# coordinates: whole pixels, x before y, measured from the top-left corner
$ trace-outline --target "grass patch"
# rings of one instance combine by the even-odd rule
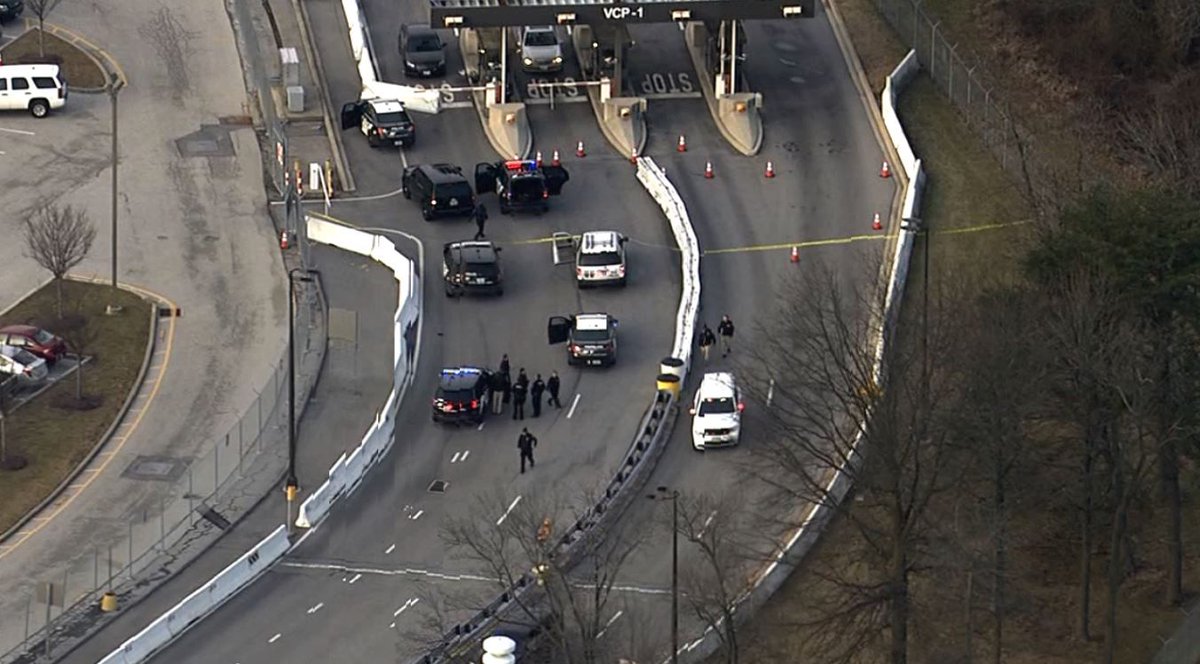
[[[18,471],[0,471],[0,532],[6,530],[51,493],[58,485],[94,447],[114,419],[134,385],[144,359],[149,331],[149,303],[137,295],[96,284],[66,281],[64,285],[64,314],[82,316],[94,338],[86,354],[93,358],[83,369],[83,394],[101,398],[100,406],[90,410],[63,409],[54,405],[74,396],[77,381],[73,375],[61,381],[13,413],[6,422],[9,451],[25,457],[29,465]],[[54,331],[57,317],[55,287],[50,284],[37,291],[0,318],[0,324],[29,323]],[[124,307],[120,315],[106,316],[104,310],[109,303]]]
[[[38,36],[40,31],[32,27],[2,49],[5,64],[39,64],[44,63],[59,64],[61,73],[69,87],[88,88],[104,88],[108,83],[105,73],[89,55],[79,48],[57,36],[48,32],[44,34],[45,56],[41,55]]]

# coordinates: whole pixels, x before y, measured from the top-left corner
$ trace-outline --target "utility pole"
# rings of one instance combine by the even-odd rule
[[[679,491],[671,489],[665,486],[658,486],[655,493],[647,495],[647,499],[659,501],[670,501],[672,505],[672,561],[671,584],[672,607],[671,624],[671,664],[678,664],[679,641],[678,620],[679,616],[678,605],[678,503],[680,495]]]
[[[285,488],[287,507],[287,532],[291,534],[293,526],[294,502],[298,494],[299,486],[295,466],[296,435],[295,396],[295,338],[294,287],[295,281],[312,282],[314,278],[310,275],[315,271],[300,268],[292,268],[288,273],[288,382],[288,470]]]

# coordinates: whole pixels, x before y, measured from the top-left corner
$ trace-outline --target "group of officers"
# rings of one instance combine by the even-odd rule
[[[504,404],[513,403],[513,420],[525,420],[525,406],[527,399],[531,400],[532,417],[540,417],[543,394],[548,394],[547,404],[562,408],[559,398],[560,379],[556,371],[552,371],[548,379],[544,380],[539,372],[531,383],[524,368],[520,368],[515,381],[511,375],[510,361],[506,353],[502,359],[498,371],[492,374],[488,387],[490,392],[489,399],[496,414],[503,412]],[[494,398],[497,393],[503,394],[501,399]]]

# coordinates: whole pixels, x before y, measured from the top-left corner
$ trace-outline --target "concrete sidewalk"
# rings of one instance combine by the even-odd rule
[[[105,48],[124,71],[129,84],[120,94],[119,279],[167,298],[181,308],[171,354],[164,358],[163,382],[120,451],[79,495],[17,543],[7,543],[0,557],[0,654],[21,642],[35,584],[67,578],[68,604],[99,575],[98,553],[124,541],[130,523],[157,521],[162,505],[181,499],[172,480],[210,453],[239,423],[247,408],[275,382],[286,336],[286,283],[274,228],[268,215],[259,146],[251,128],[237,124],[248,112],[246,92],[227,14],[220,3],[132,0],[119,3],[63,3],[50,20]],[[65,111],[4,137],[3,151],[22,150],[20,169],[10,168],[0,177],[9,210],[21,211],[50,198],[88,210],[101,233],[90,257],[78,269],[79,273],[108,274],[109,169],[109,103],[105,96],[73,94]],[[30,260],[5,253],[6,274],[23,276],[0,281],[0,302],[21,298],[40,271]],[[17,218],[3,221],[5,231],[15,233]],[[162,476],[136,470],[168,469]]]

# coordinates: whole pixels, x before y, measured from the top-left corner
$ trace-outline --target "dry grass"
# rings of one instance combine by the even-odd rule
[[[93,448],[114,419],[137,379],[145,353],[149,330],[149,304],[137,295],[100,285],[68,281],[64,285],[64,313],[78,313],[85,317],[96,337],[87,354],[94,359],[85,365],[83,377],[84,393],[101,397],[100,407],[85,411],[60,409],[53,404],[74,395],[76,381],[74,375],[58,383],[13,413],[7,423],[9,450],[25,457],[29,464],[20,471],[0,471],[0,532],[4,531],[47,496]],[[55,307],[55,290],[52,284],[39,290],[2,317],[0,324],[31,323],[54,331]],[[121,314],[107,317],[104,312],[107,304],[117,304],[125,308]]]
[[[52,63],[60,65],[61,72],[70,87],[101,88],[107,84],[105,74],[91,57],[74,45],[50,33],[45,33],[45,56],[42,56],[39,47],[38,30],[34,28],[25,32],[3,48],[2,52],[5,64],[21,64]]]

